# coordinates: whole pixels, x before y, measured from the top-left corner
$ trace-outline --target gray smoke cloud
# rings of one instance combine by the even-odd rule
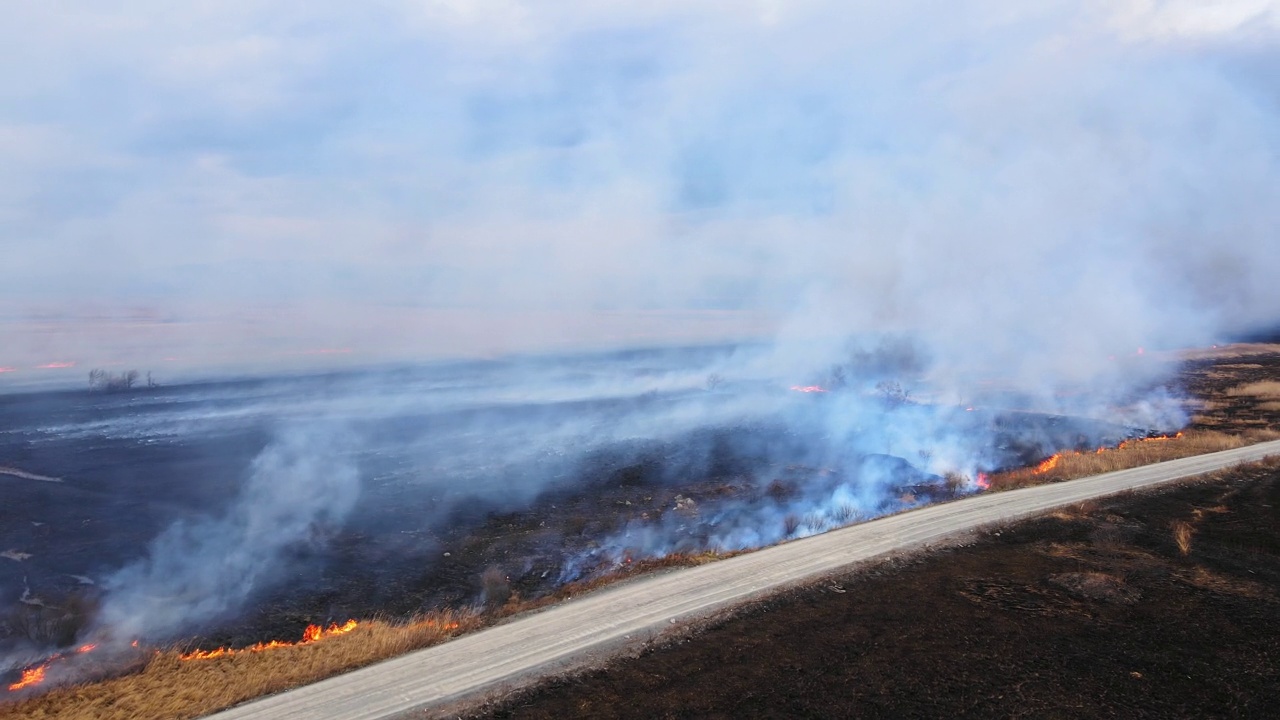
[[[483,403],[564,403],[515,428],[480,412],[451,423],[446,439],[410,433],[412,466],[423,485],[467,482],[467,491],[521,504],[571,470],[579,452],[793,413],[790,402],[746,388],[829,383],[840,366],[848,391],[803,417],[824,441],[805,461],[862,467],[845,482],[815,486],[791,507],[747,508],[699,543],[739,548],[779,539],[779,514],[817,514],[811,529],[880,511],[890,467],[859,465],[869,453],[908,457],[923,473],[974,472],[991,464],[992,432],[962,422],[965,407],[1027,409],[1103,419],[1142,430],[1177,427],[1183,415],[1156,351],[1207,343],[1280,320],[1280,133],[1276,4],[1151,2],[771,2],[380,2],[377,12],[322,0],[301,8],[244,0],[168,13],[142,1],[123,11],[74,2],[76,13],[29,3],[12,11],[0,34],[0,80],[16,100],[0,115],[1,365],[0,382],[17,382],[47,361],[173,363],[175,368],[286,368],[570,348],[754,338],[763,342],[688,368],[629,368],[582,382],[530,372],[480,385]],[[290,546],[349,511],[359,483],[355,468],[308,433],[287,432],[258,461],[243,496],[226,516],[176,525],[113,580],[104,619],[119,627],[160,634],[240,606]],[[457,399],[391,383],[323,398],[324,411],[363,422],[429,414]],[[614,415],[581,415],[583,403],[645,398],[648,392],[681,399]],[[896,381],[928,408],[886,413],[876,385]],[[666,530],[638,544],[657,554],[676,546]],[[562,455],[544,475],[510,470]],[[713,374],[734,392],[705,392]]]
[[[253,594],[279,583],[285,552],[301,544],[315,541],[318,532],[339,527],[356,502],[360,488],[358,472],[349,455],[339,450],[347,441],[337,428],[296,426],[282,432],[253,461],[247,481],[232,506],[223,515],[176,522],[153,541],[145,557],[119,570],[103,584],[107,593],[99,622],[115,639],[165,639],[185,630],[206,626],[240,610]]]
[[[1000,2],[649,3],[644,10],[613,2],[388,2],[372,15],[326,1],[289,11],[249,0],[230,6],[169,13],[79,5],[79,13],[19,8],[5,28],[6,84],[17,99],[0,123],[0,236],[8,238],[0,286],[11,319],[5,327],[10,383],[50,359],[265,367],[745,336],[824,337],[883,331],[920,333],[956,377],[993,372],[1034,383],[1111,374],[1107,358],[1146,348],[1197,344],[1275,320],[1278,208],[1274,6],[1267,3],[1044,2],[1012,8]],[[61,321],[31,324],[36,309]]]

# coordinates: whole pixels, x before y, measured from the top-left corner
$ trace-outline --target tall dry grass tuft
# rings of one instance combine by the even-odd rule
[[[1175,520],[1172,524],[1172,528],[1175,541],[1181,554],[1185,556],[1189,554],[1191,546],[1191,539],[1194,532],[1193,526],[1188,522],[1181,520]]]
[[[1280,381],[1267,380],[1243,384],[1226,390],[1225,394],[1234,397],[1253,397],[1270,400],[1280,400]]]
[[[438,643],[483,624],[478,614],[441,611],[397,625],[377,620],[363,622],[349,633],[312,644],[288,646],[264,652],[238,653],[205,660],[182,660],[179,649],[158,651],[140,672],[91,684],[56,689],[36,698],[0,705],[0,717],[77,720],[181,720],[205,715],[248,700],[312,682]]]

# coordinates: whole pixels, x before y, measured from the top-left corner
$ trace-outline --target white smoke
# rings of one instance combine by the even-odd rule
[[[145,557],[113,574],[104,584],[107,592],[101,615],[101,624],[115,639],[164,639],[185,629],[203,626],[237,611],[256,593],[280,581],[284,553],[295,545],[313,540],[316,532],[326,527],[339,527],[359,495],[359,475],[349,456],[341,451],[347,440],[337,428],[292,428],[281,433],[253,461],[246,485],[224,515],[174,523],[153,541]]]
[[[0,236],[13,239],[0,269],[0,300],[97,309],[100,296],[165,308],[154,324],[128,322],[63,342],[41,322],[0,342],[31,364],[92,345],[109,360],[142,324],[198,360],[217,346],[245,356],[262,349],[253,338],[287,338],[292,349],[352,350],[351,362],[767,333],[772,341],[698,370],[515,389],[497,402],[581,401],[693,389],[714,373],[732,390],[599,420],[568,404],[504,437],[507,425],[483,413],[458,421],[471,435],[446,452],[421,439],[423,483],[462,483],[477,493],[518,504],[536,496],[550,477],[487,471],[638,439],[658,439],[788,412],[785,401],[735,391],[747,385],[826,384],[842,366],[847,391],[797,421],[816,436],[808,461],[855,466],[869,453],[901,456],[926,473],[975,472],[993,463],[993,431],[963,423],[965,408],[1032,410],[1106,419],[1143,429],[1170,429],[1184,418],[1156,350],[1208,343],[1280,318],[1280,112],[1276,111],[1277,15],[1275,2],[1003,1],[803,2],[388,2],[374,15],[348,3],[318,2],[294,9],[248,0],[172,13],[83,6],[86,17],[24,3],[0,30],[0,74],[30,111],[0,127]],[[359,481],[349,461],[309,435],[286,434],[259,459],[244,494],[226,516],[176,525],[110,583],[106,620],[139,633],[169,633],[191,620],[233,611],[270,578],[286,548],[349,511]],[[697,542],[739,548],[778,539],[779,513],[817,516],[808,528],[883,509],[883,468],[814,487],[792,506],[741,510]],[[354,393],[342,413],[417,413],[453,400],[414,396],[393,385],[373,402]],[[898,382],[923,408],[887,413],[873,394],[879,382]],[[1031,438],[1050,453],[1056,438]]]

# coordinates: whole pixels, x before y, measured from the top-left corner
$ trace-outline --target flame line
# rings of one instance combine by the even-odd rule
[[[308,645],[323,639],[345,634],[355,629],[359,625],[355,619],[350,619],[342,625],[333,622],[326,628],[319,625],[309,625],[304,631],[302,639],[296,642],[274,640],[267,642],[262,642],[238,650],[225,647],[220,647],[213,650],[197,650],[181,655],[179,659],[184,661],[199,660],[205,660],[231,656],[248,652],[259,652],[287,647],[294,647]]]

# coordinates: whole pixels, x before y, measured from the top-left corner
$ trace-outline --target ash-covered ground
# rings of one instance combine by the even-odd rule
[[[194,639],[206,647],[294,637],[309,623],[499,602],[512,593],[528,599],[634,559],[751,548],[978,490],[976,473],[1024,465],[1060,449],[1097,447],[1162,428],[973,405],[917,401],[898,384],[877,383],[801,393],[774,379],[724,378],[717,371],[737,349],[701,348],[431,366],[317,376],[203,383],[114,393],[74,391],[0,395],[0,468],[4,499],[0,530],[0,653],[10,673],[44,651],[97,637],[154,642]]]

